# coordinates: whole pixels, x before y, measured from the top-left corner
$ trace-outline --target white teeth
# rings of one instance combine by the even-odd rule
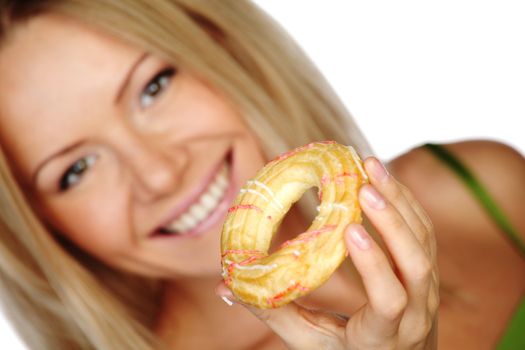
[[[222,195],[224,191],[225,188],[218,185],[219,184],[214,183],[209,187],[209,191],[210,195],[214,197],[218,197]]]
[[[183,234],[191,230],[210,215],[209,214],[213,212],[222,199],[228,186],[229,169],[227,164],[225,163],[212,182],[205,191],[188,210],[173,221],[162,228],[163,233],[176,233]]]
[[[219,187],[224,188],[226,187],[228,183],[226,177],[224,176],[220,176],[217,178],[217,182],[216,182]]]
[[[193,217],[190,213],[186,213],[185,215],[184,213],[180,219],[186,228],[187,227],[192,227],[197,223],[197,219]]]
[[[210,193],[206,193],[202,195],[199,202],[204,206],[207,207],[214,207],[217,203],[218,200],[216,196],[214,196]]]
[[[200,221],[206,217],[208,213],[204,208],[199,205],[193,205],[190,209],[189,214],[190,214],[198,221]]]
[[[180,232],[184,231],[186,226],[184,225],[182,221],[177,223],[172,226],[175,230]]]

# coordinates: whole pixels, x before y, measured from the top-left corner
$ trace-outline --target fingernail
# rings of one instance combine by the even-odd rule
[[[382,195],[372,186],[370,185],[366,185],[362,187],[361,192],[362,196],[363,196],[365,201],[373,208],[379,210],[383,210],[386,206],[386,202]]]
[[[232,297],[233,295],[232,291],[223,283],[225,282],[221,282],[215,286],[215,294],[219,296],[221,296]]]
[[[227,297],[225,296],[220,296],[223,301],[229,306],[231,306],[235,303]]]
[[[371,168],[372,176],[376,179],[381,182],[385,181],[388,178],[389,174],[385,167],[378,159],[374,158],[372,158],[371,163]]]
[[[225,285],[221,283],[216,287],[215,292],[227,305],[232,306],[234,303],[233,298],[233,294]]]
[[[366,250],[370,248],[371,246],[370,237],[366,231],[365,232],[364,228],[358,225],[353,225],[348,228],[348,230],[350,237],[352,243],[360,249],[362,250]]]

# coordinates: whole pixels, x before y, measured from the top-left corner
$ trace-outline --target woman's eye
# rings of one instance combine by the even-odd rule
[[[62,176],[59,182],[59,187],[60,191],[65,191],[79,182],[86,171],[96,162],[97,156],[95,155],[89,155],[78,160],[73,163],[65,172]]]
[[[145,87],[141,93],[140,98],[140,104],[141,108],[145,108],[150,106],[154,101],[156,97],[163,92],[163,91],[169,84],[173,75],[175,74],[175,68],[167,68],[162,71],[155,76]]]

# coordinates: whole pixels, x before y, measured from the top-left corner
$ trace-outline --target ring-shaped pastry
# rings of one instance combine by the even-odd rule
[[[323,284],[343,261],[347,253],[343,238],[343,231],[349,223],[361,223],[361,212],[358,201],[358,190],[367,179],[359,158],[352,147],[340,145],[332,140],[312,143],[281,155],[264,166],[241,190],[229,212],[222,229],[221,244],[223,275],[225,283],[240,301],[264,309],[278,307],[306,294]],[[317,186],[319,201],[318,214],[307,231],[284,243],[272,255],[268,254],[269,247],[281,221],[290,208],[308,189]]]

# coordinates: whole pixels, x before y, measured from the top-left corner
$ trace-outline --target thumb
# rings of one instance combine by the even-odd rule
[[[241,305],[266,324],[270,326],[276,323],[286,322],[286,320],[290,318],[289,312],[294,310],[288,310],[291,308],[286,305],[276,309],[264,309],[258,308],[254,306],[243,302],[237,298],[235,296],[229,288],[222,282],[217,285],[215,289],[215,293],[224,300],[227,304],[231,305],[235,303]]]
[[[304,350],[326,348],[327,344],[336,344],[340,345],[341,336],[344,331],[345,325],[341,324],[341,320],[333,315],[324,312],[309,310],[293,302],[275,309],[260,309],[244,303],[237,299],[224,283],[220,283],[216,288],[216,294],[221,297],[233,303],[239,304],[244,307],[265,324],[275,333],[279,336],[290,349],[299,349]],[[337,345],[334,349],[340,348]]]

